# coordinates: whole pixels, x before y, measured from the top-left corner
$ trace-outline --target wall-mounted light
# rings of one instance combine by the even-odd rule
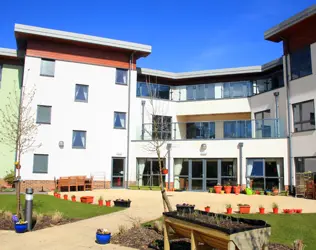
[[[279,92],[274,92],[274,96],[279,96]]]
[[[167,150],[170,150],[172,146],[172,144],[171,143],[167,143]]]
[[[141,103],[142,106],[144,106],[146,102],[145,100],[142,100]]]
[[[207,149],[207,145],[204,143],[202,144],[201,145],[200,150],[203,151],[205,151]]]
[[[59,145],[58,143],[59,147],[59,148],[63,149],[64,147],[64,141],[59,141]]]

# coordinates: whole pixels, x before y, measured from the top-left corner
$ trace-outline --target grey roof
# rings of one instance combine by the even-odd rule
[[[128,50],[141,52],[151,54],[151,46],[147,45],[129,42],[111,39],[94,36],[87,35],[81,34],[50,29],[38,27],[19,24],[15,24],[15,29],[14,27],[15,32],[18,32],[32,35],[36,35],[45,37],[56,38],[65,40],[74,41],[105,46],[119,48]]]
[[[16,57],[16,58],[18,57],[17,50],[13,49],[4,48],[0,48],[0,56],[11,57]]]
[[[264,33],[264,39],[268,40],[273,36],[282,31],[298,23],[315,14],[316,14],[316,4],[315,4],[293,16],[277,25],[271,28]]]

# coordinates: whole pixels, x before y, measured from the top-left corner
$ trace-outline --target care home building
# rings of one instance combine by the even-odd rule
[[[262,65],[236,68],[178,73],[136,67],[138,58],[150,56],[151,46],[17,24],[15,30],[18,50],[25,53],[23,85],[26,90],[37,87],[32,105],[36,122],[39,126],[36,140],[41,146],[34,151],[23,155],[21,174],[25,186],[31,186],[37,189],[49,189],[54,187],[54,179],[67,176],[93,176],[95,188],[127,188],[132,185],[145,186],[157,186],[159,173],[157,154],[151,149],[154,124],[161,124],[161,129],[155,132],[163,143],[161,150],[164,166],[169,172],[163,176],[167,187],[191,191],[206,191],[218,183],[224,185],[228,183],[260,190],[270,190],[276,186],[283,190],[295,186],[295,172],[316,171],[315,114],[314,100],[316,96],[315,76],[316,68],[316,39],[314,29],[316,22],[316,5],[300,13],[264,33],[265,40],[276,42],[283,41],[284,53],[282,57]]]

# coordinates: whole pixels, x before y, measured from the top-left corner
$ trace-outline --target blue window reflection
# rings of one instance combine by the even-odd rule
[[[225,121],[224,124],[224,138],[251,138],[252,136],[252,134],[251,121]]]
[[[139,97],[151,97],[161,99],[167,99],[167,101],[170,97],[170,86],[158,84],[148,83],[148,84],[144,82],[137,82],[137,91],[136,95]]]

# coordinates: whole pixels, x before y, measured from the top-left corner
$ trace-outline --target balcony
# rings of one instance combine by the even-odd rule
[[[277,119],[265,119],[263,120],[238,120],[234,121],[230,120],[220,121],[219,120],[213,121],[187,122],[182,122],[158,124],[147,123],[143,125],[143,129],[139,128],[137,131],[137,140],[150,140],[154,137],[160,140],[216,140],[239,139],[252,139],[275,138],[281,138],[285,137],[283,120]]]

